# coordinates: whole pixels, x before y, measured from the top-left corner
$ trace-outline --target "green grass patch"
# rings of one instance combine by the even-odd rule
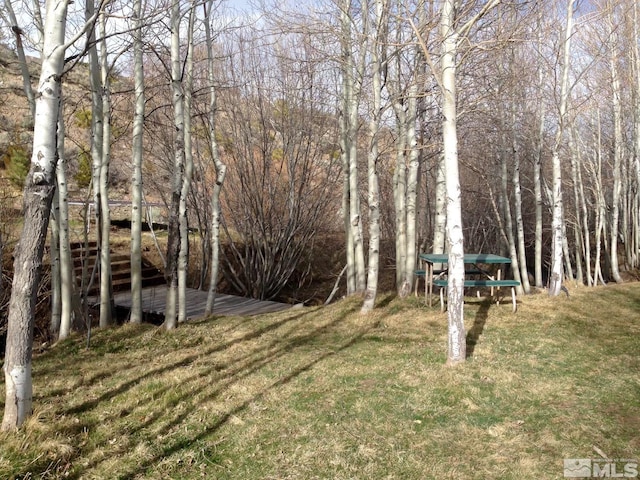
[[[380,298],[381,307],[363,317],[358,299],[348,299],[331,306],[288,311],[251,318],[214,318],[182,325],[170,334],[148,325],[94,331],[91,350],[85,350],[83,338],[70,338],[33,359],[35,413],[20,432],[0,434],[0,478],[98,478],[335,479],[368,478],[429,479],[521,479],[562,478],[562,459],[596,457],[594,445],[612,458],[636,458],[640,451],[640,357],[640,284],[573,290],[570,298],[535,295],[521,298],[518,313],[512,314],[509,303],[499,306],[470,297],[465,316],[469,349],[469,361],[454,368],[445,366],[446,315],[414,298],[401,300],[389,295]],[[4,407],[4,384],[0,389],[0,408]]]

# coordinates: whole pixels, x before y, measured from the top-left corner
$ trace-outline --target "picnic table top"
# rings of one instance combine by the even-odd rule
[[[508,264],[512,262],[510,258],[492,254],[487,254],[479,253],[477,254],[464,254],[464,263],[477,264],[477,263],[490,264]],[[431,263],[448,263],[448,254],[421,253],[420,258],[425,261]]]

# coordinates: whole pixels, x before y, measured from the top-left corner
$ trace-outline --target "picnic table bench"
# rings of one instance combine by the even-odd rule
[[[494,293],[494,287],[499,292],[495,301],[500,302],[499,293],[501,287],[510,288],[512,297],[513,311],[517,311],[516,293],[515,289],[521,284],[517,280],[501,279],[503,266],[512,262],[509,258],[491,254],[465,254],[464,259],[465,265],[470,264],[473,268],[465,270],[464,288],[490,288],[492,297]],[[425,278],[425,293],[430,306],[434,286],[440,287],[440,296],[441,310],[444,311],[444,291],[448,286],[447,269],[434,269],[434,265],[439,264],[445,267],[448,262],[448,254],[420,254],[420,258],[425,264],[425,270],[416,270],[416,275],[422,273]],[[500,266],[495,277],[477,265],[480,264],[492,264]],[[481,275],[485,278],[475,279],[469,279],[466,275]]]
[[[514,288],[520,286],[520,282],[513,280],[482,279],[472,280],[464,280],[464,288],[471,288],[475,287],[479,288],[484,287],[497,288],[498,292],[500,291],[500,287],[507,287],[511,289],[512,305],[514,314],[517,310],[516,293]],[[433,285],[440,287],[440,297],[441,311],[444,311],[444,292],[448,286],[448,279],[438,278],[433,280]],[[496,302],[499,303],[499,296],[497,296]]]

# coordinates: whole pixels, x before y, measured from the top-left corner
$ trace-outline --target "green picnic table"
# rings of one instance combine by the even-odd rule
[[[483,279],[468,279],[465,277],[464,287],[486,287],[491,288],[491,294],[493,297],[493,288],[507,287],[511,288],[513,311],[517,310],[515,288],[521,284],[515,280],[502,280],[502,266],[512,263],[510,258],[492,254],[476,253],[478,254],[465,254],[463,260],[465,265],[473,265],[473,270],[466,270],[467,273],[475,275],[484,275]],[[425,263],[424,275],[425,273],[425,297],[427,297],[429,306],[432,306],[433,285],[440,287],[440,294],[441,310],[444,311],[444,299],[443,290],[448,287],[447,270],[445,266],[448,264],[449,258],[448,254],[423,253],[419,255],[420,260]],[[484,264],[501,265],[495,277],[479,266]],[[434,265],[442,265],[443,267],[436,272]]]

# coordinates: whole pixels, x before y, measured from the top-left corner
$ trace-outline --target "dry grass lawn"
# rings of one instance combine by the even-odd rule
[[[389,295],[380,298],[378,308],[368,316],[359,315],[360,300],[347,299],[326,308],[316,307],[251,318],[213,318],[181,326],[170,334],[148,325],[116,328],[95,332],[91,349],[85,350],[83,338],[73,338],[34,358],[35,414],[21,432],[0,435],[0,478],[141,479],[431,479],[519,479],[562,478],[563,458],[595,458],[594,445],[612,458],[636,458],[640,452],[640,283],[594,289],[574,289],[569,297],[550,299],[543,294],[524,297],[515,316],[507,303],[499,306],[471,298],[465,308],[470,356],[464,366],[445,367],[446,315],[424,306],[421,299],[400,300]],[[4,398],[4,384],[0,389],[0,409]]]

